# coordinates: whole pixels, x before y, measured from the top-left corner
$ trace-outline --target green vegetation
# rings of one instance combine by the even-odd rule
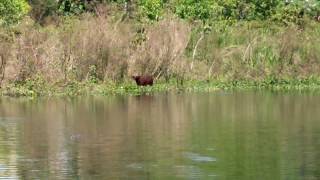
[[[320,49],[319,45],[320,24],[317,20],[319,13],[319,1],[274,1],[250,0],[242,2],[232,0],[211,1],[177,0],[173,1],[157,0],[115,0],[111,1],[59,0],[28,0],[31,7],[30,14],[20,21],[29,10],[29,6],[23,1],[1,1],[0,12],[2,23],[0,30],[0,85],[2,95],[16,95],[31,96],[54,95],[111,94],[135,94],[174,90],[210,91],[218,89],[259,89],[263,88],[278,89],[318,89],[320,74]],[[143,88],[135,86],[129,76],[139,74],[150,74],[156,78],[156,86]],[[18,2],[14,6],[11,2]]]
[[[62,86],[46,84],[41,79],[27,81],[27,83],[23,85],[17,84],[12,84],[3,88],[0,92],[1,96],[11,96],[15,97],[24,96],[30,97],[49,96],[72,96],[91,95],[95,96],[122,95],[134,95],[149,94],[169,92],[212,92],[221,90],[225,91],[242,90],[265,90],[286,92],[289,91],[309,92],[318,93],[320,92],[320,79],[313,78],[305,79],[281,79],[269,78],[262,81],[237,80],[231,81],[222,81],[214,80],[209,82],[192,80],[186,81],[183,85],[177,84],[177,80],[172,80],[169,82],[157,82],[154,86],[140,87],[131,82],[125,82],[117,84],[111,82],[102,84],[96,84],[88,82],[70,82]]]
[[[16,23],[24,17],[28,12],[30,8],[28,4],[25,0],[1,0],[0,3],[0,26],[7,25],[15,24]]]
[[[77,15],[88,12],[93,13],[100,13],[101,8],[106,6],[113,7],[118,13],[124,10],[127,13],[131,13],[135,14],[134,19],[139,20],[146,18],[152,21],[164,18],[168,13],[176,15],[183,19],[196,20],[200,20],[209,24],[213,24],[213,21],[226,20],[232,21],[245,20],[263,20],[270,19],[281,22],[295,22],[303,16],[311,18],[319,15],[319,11],[320,5],[318,0],[311,0],[307,1],[301,0],[274,0],[270,1],[264,0],[248,0],[244,1],[230,0],[219,0],[215,1],[207,0],[174,0],[172,1],[164,0],[85,0],[28,0],[32,7],[32,15],[35,20],[39,22],[43,21],[48,16],[62,15],[66,16]]]

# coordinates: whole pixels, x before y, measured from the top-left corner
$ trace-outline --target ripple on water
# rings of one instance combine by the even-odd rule
[[[206,173],[198,167],[197,166],[189,165],[177,165],[174,167],[176,174],[177,172],[177,177],[179,177],[185,179],[212,179],[217,176],[216,175],[211,173],[212,174],[208,174]]]
[[[17,125],[15,124],[17,123],[23,119],[22,117],[1,117],[0,115],[0,126],[5,127]]]
[[[207,156],[204,156],[200,154],[190,152],[186,152],[185,154],[184,152],[184,156],[189,159],[196,162],[215,162],[216,160],[216,158]]]
[[[143,168],[143,164],[139,163],[132,163],[128,165],[127,164],[127,168],[129,168],[135,170],[142,170]]]
[[[13,179],[18,179],[18,178],[15,173],[12,174],[8,171],[13,171],[13,172],[17,170],[16,167],[17,166],[8,166],[1,164],[0,165],[0,179],[4,179],[8,180]]]
[[[13,121],[17,120],[21,120],[24,118],[22,117],[0,117],[0,121],[4,121],[8,120]]]
[[[184,177],[193,178],[201,178],[203,174],[203,173],[200,168],[196,167],[197,166],[185,165],[176,165],[178,166],[174,166],[176,167],[174,168],[176,172],[178,177],[181,177],[186,178]]]
[[[0,173],[5,172],[7,169],[3,164],[0,164]]]

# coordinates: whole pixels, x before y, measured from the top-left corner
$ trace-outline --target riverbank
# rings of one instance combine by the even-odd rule
[[[136,19],[128,19],[122,20],[113,16],[96,16],[92,14],[84,14],[77,16],[60,17],[59,23],[42,26],[27,18],[18,25],[11,28],[0,28],[0,78],[1,96],[26,96],[30,97],[47,96],[109,95],[114,94],[131,94],[152,93],[174,91],[206,91],[242,89],[304,90],[319,90],[320,78],[320,46],[318,46],[320,34],[320,23],[309,18],[300,19],[302,23],[292,24],[282,24],[270,19],[245,21],[215,20],[209,26],[198,21],[190,21],[179,18],[172,14],[167,14],[157,21],[147,22],[141,22]],[[155,86],[138,88],[130,77],[134,75],[151,75],[157,79]]]
[[[204,92],[227,91],[258,90],[268,90],[282,92],[292,91],[309,92],[320,92],[320,78],[296,79],[282,79],[270,78],[261,81],[241,80],[226,81],[216,80],[205,81],[191,80],[187,80],[182,84],[178,84],[176,80],[171,80],[168,82],[158,81],[153,86],[139,87],[134,82],[112,83],[114,82],[104,83],[78,82],[71,82],[61,85],[47,84],[43,82],[29,81],[25,84],[11,84],[4,87],[0,90],[1,96],[20,97],[22,96],[27,97],[47,97],[54,96],[52,97],[65,96],[99,96],[122,95],[137,95],[148,94],[146,95],[168,92],[174,92],[178,93],[183,92]]]

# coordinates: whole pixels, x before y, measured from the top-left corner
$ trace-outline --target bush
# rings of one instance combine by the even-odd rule
[[[31,16],[36,22],[43,23],[43,22],[47,17],[54,16],[57,14],[58,6],[58,2],[55,0],[29,0],[29,2],[32,8],[31,12]]]
[[[221,16],[222,9],[223,8],[216,3],[216,2],[209,0],[200,0],[202,1],[194,0],[178,0],[175,5],[175,9],[174,10],[177,15],[182,18],[187,19],[200,20],[204,21],[215,18]]]
[[[1,0],[0,3],[0,25],[10,25],[18,23],[29,11],[30,10],[30,6],[28,4],[25,0]]]
[[[280,3],[272,17],[272,19],[285,24],[289,24],[292,23],[297,24],[301,24],[301,22],[302,18],[306,16],[310,18],[312,18],[318,16],[320,11],[320,2],[315,0],[311,1],[312,0],[308,1],[294,1],[290,3]]]
[[[275,0],[271,1],[261,0],[248,0],[244,1],[232,0],[219,0],[215,1],[207,0],[176,0],[174,4],[174,12],[181,18],[185,19],[200,20],[204,21],[213,20],[231,19],[238,20],[264,20],[272,17],[273,20],[280,21],[284,21],[297,22],[297,19],[304,15],[311,17],[318,16],[320,11],[320,1],[314,0],[305,1],[295,0],[286,3],[284,0]]]
[[[147,39],[134,53],[132,57],[134,63],[132,67],[132,71],[136,71],[132,74],[150,74],[156,77],[162,77],[167,80],[175,75],[184,73],[185,63],[183,56],[183,54],[189,41],[190,33],[190,26],[182,20],[176,19],[164,19],[154,24],[147,28],[146,33]]]
[[[63,14],[63,15],[80,14],[85,11],[85,2],[83,1],[67,0],[61,0],[59,4],[59,12]]]
[[[158,20],[161,15],[163,6],[163,0],[140,0],[139,6],[140,4],[140,9],[142,12],[148,19],[153,20]]]

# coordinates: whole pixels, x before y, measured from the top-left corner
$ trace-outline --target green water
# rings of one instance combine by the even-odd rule
[[[40,99],[36,100],[0,98],[0,179],[138,179],[234,179],[238,180],[261,179],[273,180],[278,179],[320,179],[320,95],[304,93],[239,92],[235,93],[218,92],[214,93],[166,94],[150,96],[101,97]]]

